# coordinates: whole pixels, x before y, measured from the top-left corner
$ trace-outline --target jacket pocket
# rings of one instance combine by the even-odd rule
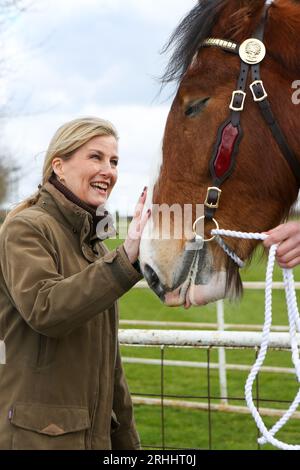
[[[86,430],[90,428],[90,420],[88,408],[82,407],[74,407],[34,404],[17,403],[12,409],[10,421],[12,426],[12,449],[17,450],[81,450],[85,449],[85,438]]]

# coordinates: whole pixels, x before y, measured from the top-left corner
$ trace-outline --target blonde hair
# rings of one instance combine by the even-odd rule
[[[117,131],[113,125],[108,121],[94,117],[86,117],[73,120],[65,124],[59,128],[51,140],[45,157],[43,169],[42,182],[43,186],[49,179],[53,172],[52,163],[55,158],[60,158],[64,160],[70,159],[77,150],[95,137],[108,136],[113,136],[118,140],[118,136]],[[5,221],[6,221],[12,218],[22,211],[34,205],[38,202],[40,195],[40,191],[38,191],[31,196],[27,198],[20,203],[12,210],[7,215]]]

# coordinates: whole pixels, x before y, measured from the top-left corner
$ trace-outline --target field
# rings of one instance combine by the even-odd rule
[[[160,406],[135,405],[135,415],[143,446],[149,448],[184,448],[238,450],[257,449],[257,431],[251,415],[199,410],[163,407],[164,427],[162,431],[162,410]],[[187,312],[182,308],[169,309],[163,306],[153,293],[146,289],[129,291],[120,301],[121,320],[131,320],[138,319],[155,321],[204,322],[216,323],[216,309],[214,305],[203,308],[193,308]],[[210,388],[211,404],[220,403],[220,394],[217,370],[210,370],[209,377],[207,369],[164,366],[163,390],[165,399],[183,397],[187,401],[208,403],[208,385]],[[259,403],[261,407],[287,409],[287,403],[277,403],[276,400],[292,400],[296,394],[298,386],[294,375],[269,373],[263,372],[259,379]],[[161,369],[159,365],[126,364],[125,369],[132,396],[146,396],[160,398],[162,388]],[[262,324],[264,319],[264,291],[246,291],[240,304],[225,303],[225,323]],[[163,359],[206,362],[208,358],[212,362],[217,362],[217,351],[213,350],[209,354],[206,350],[166,348]],[[230,371],[227,373],[228,391],[230,398],[229,403],[238,406],[244,406],[244,386],[248,372]],[[265,259],[257,255],[251,266],[242,273],[243,281],[263,281],[265,277]],[[273,307],[274,325],[287,325],[287,319],[284,292],[275,290]],[[255,357],[255,350],[226,350],[227,364],[253,364]],[[122,347],[122,356],[161,359],[161,348],[144,348]],[[294,444],[300,443],[300,420],[294,419],[277,435],[281,439]],[[292,368],[290,353],[274,351],[268,354],[266,365]],[[264,419],[268,427],[276,422],[276,418],[269,417]],[[281,271],[276,269],[275,280],[281,281]],[[295,280],[300,281],[300,268],[295,270]],[[114,248],[118,242],[111,240],[108,244],[110,249]],[[273,449],[269,445],[263,449]]]

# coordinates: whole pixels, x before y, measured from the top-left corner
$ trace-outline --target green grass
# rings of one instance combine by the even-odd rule
[[[169,448],[188,448],[209,449],[209,417],[211,422],[211,448],[215,450],[257,450],[257,429],[251,416],[239,414],[212,411],[210,415],[207,411],[165,407],[164,412],[165,427],[164,432],[164,445]],[[120,315],[122,320],[138,320],[189,322],[207,322],[216,323],[216,305],[186,310],[182,308],[166,308],[150,290],[130,290],[120,301]],[[173,367],[165,366],[163,386],[166,399],[180,396],[187,401],[208,403],[208,369]],[[286,409],[288,404],[275,402],[277,400],[293,400],[298,388],[294,375],[262,373],[259,379],[259,395],[261,407]],[[264,320],[264,292],[259,290],[252,291],[248,290],[239,304],[225,303],[225,322],[235,324],[255,324],[262,325]],[[162,387],[161,366],[149,365],[125,364],[126,376],[133,396],[147,394],[160,399]],[[144,446],[162,448],[163,442],[161,427],[161,406],[135,405],[135,412],[137,425]],[[227,376],[229,396],[238,400],[228,400],[231,405],[244,406],[244,386],[248,373],[243,371],[228,371]],[[164,355],[165,360],[175,360],[207,362],[208,354],[207,350],[165,348]],[[254,257],[252,265],[242,272],[242,280],[247,281],[261,281],[265,280],[266,262],[259,254]],[[283,291],[273,291],[273,323],[277,325],[287,325],[286,305]],[[255,350],[226,350],[227,363],[252,365],[255,360]],[[121,347],[123,357],[136,357],[156,359],[162,358],[160,348],[147,348]],[[281,439],[294,444],[300,443],[300,420],[292,420],[277,436]],[[268,355],[265,365],[292,368],[290,352],[272,351]],[[220,397],[218,371],[211,369],[209,376],[210,396],[216,398]],[[210,353],[210,362],[218,362],[218,351],[213,349]],[[281,270],[276,268],[274,278],[277,282],[282,280]],[[263,418],[269,427],[276,422],[276,418]],[[115,240],[108,243],[110,249],[115,248],[120,242]],[[295,272],[295,280],[300,281],[300,267]],[[211,404],[220,403],[220,400],[212,399]],[[263,449],[273,449],[270,445]],[[274,400],[269,402],[263,400]]]
[[[209,449],[209,435],[208,431],[209,427],[209,416],[207,412],[199,411],[192,412],[187,410],[169,408],[165,410],[165,427],[164,431],[165,437],[165,446],[176,449],[186,449],[191,448],[202,449]],[[256,443],[257,435],[256,427],[251,417],[246,415],[235,415],[223,413],[212,413],[211,418],[212,438],[211,447],[215,450],[257,450],[258,446]],[[139,429],[142,441],[147,442],[147,446],[162,448],[161,417],[161,412],[159,408],[152,408],[144,406],[136,406],[135,413],[137,423],[140,423]],[[286,427],[285,436],[281,434],[279,437],[288,439],[291,442],[296,442],[299,435],[297,423],[295,421]],[[265,423],[270,427],[273,423],[272,419],[268,418]],[[272,446],[265,446],[265,450],[271,450]]]

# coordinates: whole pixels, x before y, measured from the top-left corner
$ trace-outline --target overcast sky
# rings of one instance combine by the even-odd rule
[[[21,168],[19,172],[22,177],[18,188],[14,188],[9,204],[34,192],[41,179],[41,168],[49,140],[60,125],[67,121],[80,116],[95,115],[111,120],[117,126],[120,136],[120,172],[119,181],[111,197],[110,210],[120,209],[124,214],[132,211],[139,194],[148,180],[154,162],[159,154],[166,117],[171,103],[169,89],[157,98],[160,87],[155,78],[162,73],[167,58],[160,56],[160,50],[181,18],[196,4],[194,0],[83,0],[30,0],[31,6],[28,11],[11,18],[5,32],[2,46],[9,70],[5,78],[0,79],[0,106],[7,105],[15,117],[8,119],[2,126],[5,145]]]

